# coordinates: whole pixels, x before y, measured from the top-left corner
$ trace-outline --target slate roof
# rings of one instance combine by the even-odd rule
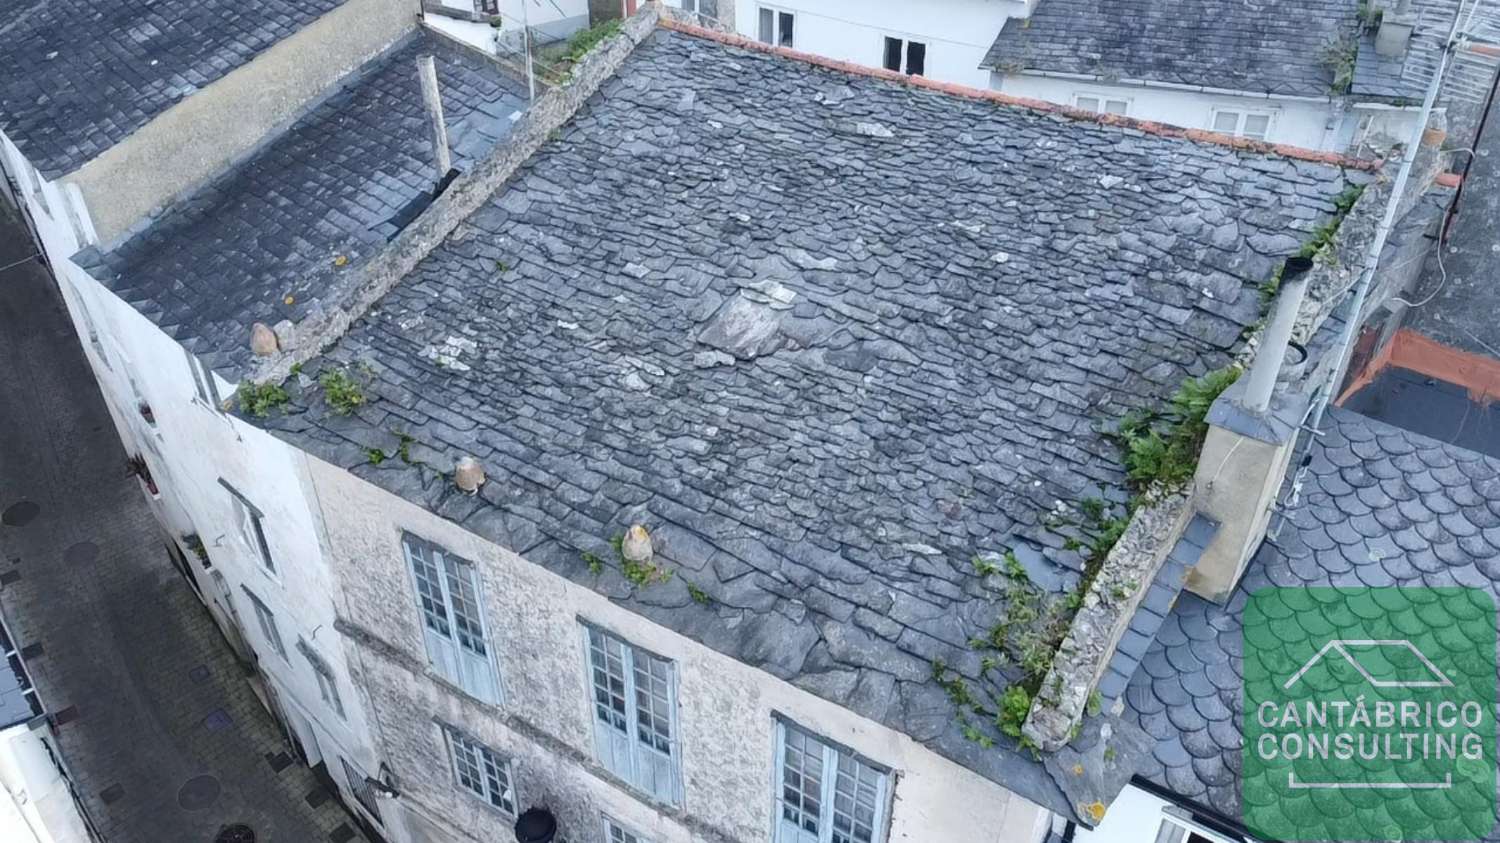
[[[1330,46],[1356,37],[1358,0],[1266,0],[1252,4],[1235,0],[1039,0],[1030,17],[1008,19],[981,65],[1013,72],[1020,70],[1082,74],[1287,95],[1329,97],[1334,76],[1326,57]]]
[[[1240,817],[1241,706],[1243,655],[1240,618],[1249,594],[1267,587],[1339,586],[1362,587],[1473,587],[1500,593],[1500,460],[1429,439],[1342,409],[1330,407],[1302,488],[1303,499],[1276,535],[1261,547],[1226,608],[1185,593],[1161,629],[1126,691],[1127,715],[1158,740],[1144,776],[1176,793],[1236,820]],[[1307,630],[1325,621],[1310,617]]]
[[[411,220],[414,203],[429,202],[437,181],[429,129],[414,61],[419,54],[435,55],[454,168],[465,170],[511,131],[511,115],[526,107],[525,91],[481,54],[426,32],[414,34],[365,65],[283,133],[108,254],[91,249],[74,258],[94,276],[219,371],[232,372],[249,360],[249,327],[257,321],[272,325],[284,318],[300,319],[336,274],[352,271]]]
[[[1040,525],[1053,506],[1123,485],[1116,450],[1095,428],[1133,403],[1160,400],[1185,377],[1222,365],[1260,309],[1255,284],[1328,214],[1348,175],[1330,166],[1190,142],[922,89],[660,30],[648,37],[566,126],[328,351],[289,383],[291,406],[260,423],[288,441],[697,640],[905,733],[1036,802],[1069,810],[1041,765],[1012,746],[983,749],[961,738],[951,704],[931,676],[934,657],[973,675],[979,664],[966,642],[995,621],[1000,608],[971,565],[972,555],[1030,537],[1037,576],[1065,582],[1080,560]],[[633,589],[621,576],[608,540],[636,521],[650,527],[669,581]],[[314,380],[340,363],[364,385],[367,404],[345,417],[331,411]],[[458,493],[446,476],[461,453],[479,458],[489,475],[477,498]],[[595,575],[583,553],[606,563]]]
[[[1359,95],[1408,99],[1420,103],[1443,45],[1450,31],[1460,0],[1413,0],[1412,8],[1416,18],[1416,25],[1406,52],[1399,56],[1381,56],[1375,52],[1375,28],[1370,28],[1362,35],[1350,92]]]
[[[116,144],[179,101],[225,75],[344,2],[340,0],[117,0],[101,3],[82,0],[0,1],[0,127],[37,169],[49,179],[73,171]]]

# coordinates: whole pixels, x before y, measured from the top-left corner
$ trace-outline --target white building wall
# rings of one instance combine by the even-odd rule
[[[148,499],[159,521],[178,539],[195,531],[206,546],[217,576],[197,568],[197,580],[221,625],[233,616],[240,636],[254,651],[281,708],[289,714],[303,746],[324,756],[335,779],[342,782],[341,754],[369,773],[378,770],[361,701],[332,629],[334,585],[318,538],[323,534],[309,505],[301,453],[199,399],[185,350],[144,316],[97,282],[70,260],[85,236],[65,215],[64,187],[44,181],[33,191],[29,166],[9,141],[0,136],[7,171],[16,175],[82,345],[128,453],[144,456],[160,493]],[[218,481],[222,477],[262,511],[265,533],[279,572],[272,577],[261,564],[258,550],[241,535],[230,494]],[[324,703],[311,665],[296,647],[299,636],[311,644],[335,672],[345,713],[342,719]],[[248,588],[274,613],[287,658],[279,656],[264,638],[244,588]],[[87,209],[72,190],[80,226],[87,231]],[[142,401],[151,407],[156,424],[149,424],[137,409]],[[228,397],[234,386],[218,378],[219,394]],[[190,565],[199,565],[195,556],[184,546]]]
[[[1024,17],[1028,4],[1019,0],[924,0],[921,4],[896,0],[778,0],[764,3],[757,0],[735,0],[734,29],[745,37],[758,38],[760,8],[794,12],[794,49],[877,68],[883,66],[885,36],[927,44],[925,77],[984,89],[989,83],[989,72],[979,68],[984,56],[1009,16]],[[670,0],[669,5],[681,6],[681,0]]]
[[[1269,142],[1322,150],[1342,149],[1340,142],[1344,118],[1332,101],[1258,97],[1161,87],[1109,84],[1088,80],[1035,75],[994,73],[988,86],[1008,94],[1072,106],[1078,96],[1104,96],[1129,102],[1127,116],[1189,128],[1211,129],[1215,110],[1222,109],[1265,114],[1271,117],[1267,138]]]
[[[1192,840],[1197,843],[1240,843],[1241,838],[1224,836],[1192,819],[1190,813],[1147,791],[1133,785],[1127,785],[1109,808],[1103,820],[1093,830],[1078,826],[1073,837],[1074,843],[1155,843],[1164,837],[1159,837],[1164,828],[1183,829],[1183,841],[1189,840],[1188,834],[1196,835]]]
[[[43,717],[28,723],[18,724],[0,732],[0,839],[9,843],[92,843],[87,827],[67,782],[54,762],[46,744],[47,722]]]
[[[509,819],[455,788],[439,720],[459,726],[515,762],[521,806],[545,805],[560,816],[569,841],[593,841],[599,811],[609,812],[656,843],[770,840],[773,813],[774,717],[780,715],[895,771],[889,843],[1031,843],[1041,838],[1050,814],[902,735],[666,629],[457,526],[328,464],[309,458],[312,480],[343,591],[340,607],[350,625],[349,659],[361,665],[388,758],[401,782],[403,809],[414,814],[415,840],[507,840]],[[593,725],[581,623],[588,622],[676,663],[684,797],[681,808],[662,807],[634,794],[594,762]],[[474,562],[479,570],[484,614],[505,692],[500,705],[485,704],[462,693],[428,669],[416,600],[400,543],[404,529]]]

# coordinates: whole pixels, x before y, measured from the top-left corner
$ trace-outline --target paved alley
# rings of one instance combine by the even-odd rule
[[[85,808],[109,843],[209,843],[226,825],[247,824],[261,843],[358,840],[340,804],[323,794],[310,769],[286,760],[280,732],[253,695],[228,645],[166,556],[165,539],[125,466],[126,457],[53,282],[42,264],[25,258],[35,249],[13,208],[0,199],[0,320],[0,603],[53,720]]]

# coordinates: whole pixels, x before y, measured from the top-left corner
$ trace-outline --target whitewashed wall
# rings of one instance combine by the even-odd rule
[[[1239,843],[1240,838],[1222,836],[1210,829],[1191,820],[1188,813],[1151,793],[1133,785],[1127,785],[1110,807],[1102,822],[1095,829],[1077,828],[1073,840],[1077,843],[1157,843],[1159,834],[1164,824],[1183,829],[1206,843]]]
[[[455,788],[440,727],[433,718],[460,726],[499,752],[515,758],[522,805],[546,804],[565,821],[564,833],[575,843],[594,840],[592,821],[604,810],[657,843],[769,840],[773,803],[773,715],[780,714],[895,771],[890,843],[1031,843],[1041,838],[1049,813],[923,747],[913,740],[674,633],[344,471],[309,457],[311,475],[343,590],[340,607],[353,626],[375,637],[377,643],[349,635],[350,660],[361,664],[389,759],[403,783],[401,805],[419,816],[413,825],[429,831],[420,840],[508,840],[507,819]],[[680,810],[656,808],[632,795],[593,762],[592,720],[581,625],[585,620],[677,663],[685,797]],[[482,704],[438,679],[427,669],[418,609],[399,542],[404,529],[477,563],[485,615],[506,693],[501,705]]]
[[[1159,87],[1112,85],[1089,81],[1035,75],[994,73],[988,86],[1002,92],[1072,106],[1077,95],[1104,95],[1129,101],[1128,116],[1191,128],[1210,129],[1215,108],[1271,114],[1267,141],[1312,149],[1327,150],[1341,149],[1348,141],[1343,116],[1330,101],[1241,96]]]
[[[85,822],[64,778],[52,759],[47,744],[48,723],[43,718],[29,723],[18,724],[0,732],[0,839],[10,843],[91,843]]]
[[[76,191],[70,191],[77,222],[68,221],[63,186],[41,182],[46,210],[30,186],[24,160],[10,142],[0,137],[8,171],[19,175],[29,210],[47,250],[70,316],[127,451],[145,457],[161,494],[148,498],[152,510],[171,535],[198,532],[226,588],[217,589],[214,578],[200,568],[194,569],[221,626],[233,614],[283,707],[292,715],[305,748],[320,748],[337,780],[342,778],[341,754],[371,773],[377,770],[362,706],[332,630],[334,585],[320,545],[322,531],[308,502],[301,453],[252,426],[239,422],[199,399],[184,349],[139,312],[99,284],[69,259],[81,246],[79,230],[88,231],[88,213]],[[258,551],[243,540],[229,493],[217,482],[221,476],[264,512],[264,529],[280,574],[271,578],[259,562]],[[295,646],[300,634],[331,666],[337,678],[347,719],[341,719],[324,704],[311,666]],[[282,659],[262,637],[256,617],[241,585],[252,591],[273,611],[288,658]],[[156,424],[148,424],[137,410],[139,400],[151,406]],[[220,395],[230,395],[233,386],[219,379]]]
[[[920,41],[927,45],[925,76],[933,79],[984,88],[989,84],[989,71],[979,69],[984,56],[1009,16],[1024,17],[1029,3],[1018,0],[927,0],[917,3],[894,0],[778,0],[769,3],[758,0],[735,0],[735,30],[746,37],[758,37],[760,7],[796,13],[794,49],[873,67],[883,66],[885,36]],[[680,0],[670,0],[669,5],[681,6]]]

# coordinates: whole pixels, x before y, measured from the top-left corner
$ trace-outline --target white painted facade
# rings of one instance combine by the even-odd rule
[[[73,796],[68,782],[54,760],[55,754],[46,717],[39,717],[29,722],[16,724],[0,732],[0,839],[10,843],[93,843],[87,825]]]
[[[494,16],[501,18],[501,26],[497,29],[483,19],[492,14],[483,10],[486,4],[475,0],[440,0],[436,5],[429,3],[423,21],[425,25],[487,52],[495,53],[497,36],[510,41],[516,40],[524,26],[531,27],[537,48],[566,38],[589,25],[588,0],[496,0]]]
[[[1093,829],[1077,828],[1073,837],[1074,843],[1191,843],[1239,843],[1248,838],[1225,836],[1193,817],[1190,812],[1137,786],[1127,785],[1109,808],[1103,820]]]
[[[925,65],[921,74],[933,79],[983,88],[989,85],[989,72],[979,67],[990,45],[1008,17],[1024,17],[1036,0],[927,0],[921,3],[877,0],[733,0],[731,26],[744,37],[762,39],[762,14],[772,15],[772,42],[828,57],[874,67],[884,67],[887,37],[903,42],[903,71],[912,41],[925,46]],[[792,15],[793,22],[789,40],[781,30],[781,15]],[[694,3],[669,0],[667,5],[694,8]]]

